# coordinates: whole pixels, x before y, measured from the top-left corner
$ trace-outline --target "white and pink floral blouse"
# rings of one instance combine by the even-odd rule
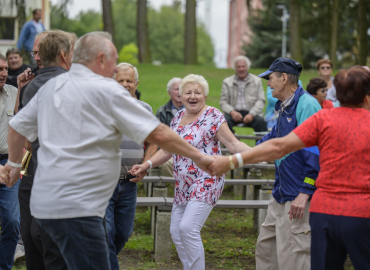
[[[207,173],[198,168],[192,160],[182,156],[177,155],[173,155],[173,170],[176,181],[174,200],[174,204],[179,205],[185,205],[191,198],[215,206],[223,190],[225,177],[212,177]],[[184,139],[203,153],[209,155],[221,155],[220,143],[216,137],[216,134],[222,123],[226,121],[222,113],[216,108],[209,106],[195,121],[185,126],[178,126],[186,110],[179,111],[172,120],[170,127]]]

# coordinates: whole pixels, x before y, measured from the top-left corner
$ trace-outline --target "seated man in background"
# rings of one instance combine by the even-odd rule
[[[309,82],[306,89],[308,93],[309,93],[314,97],[316,98],[323,110],[324,109],[330,109],[334,107],[332,102],[331,101],[326,99],[328,90],[327,88],[327,84],[323,79],[316,77],[317,78],[312,78]]]
[[[167,87],[167,91],[170,97],[170,99],[166,104],[162,106],[157,110],[156,115],[160,122],[169,126],[172,120],[179,110],[181,110],[184,108],[179,91],[179,86],[182,79],[177,77],[174,77],[168,82]],[[172,177],[173,175],[173,159],[171,158],[165,163],[158,168],[160,168],[161,176],[165,176]]]
[[[223,82],[219,104],[221,109],[224,113],[226,119],[230,130],[239,123],[243,123],[244,126],[251,127],[257,132],[262,132],[267,131],[267,125],[263,118],[263,111],[265,104],[265,94],[263,90],[261,79],[254,75],[248,72],[251,64],[249,58],[239,55],[234,60],[234,67],[236,74],[226,78]]]
[[[123,139],[120,146],[121,156],[121,171],[119,181],[109,202],[106,212],[107,234],[109,245],[109,258],[111,270],[119,270],[119,264],[117,256],[124,247],[133,231],[137,197],[137,183],[141,181],[146,174],[145,172],[135,177],[129,173],[133,165],[142,163],[151,158],[157,150],[157,145],[145,142],[145,156],[144,153],[144,144],[140,145],[136,143],[127,136],[123,134]],[[115,75],[114,78],[118,83],[127,89],[133,98],[137,98],[136,94],[137,86],[139,82],[139,78],[137,68],[128,63],[121,63],[117,65],[118,71]],[[153,113],[151,106],[143,101],[138,102],[151,113]]]
[[[182,79],[177,77],[174,77],[168,82],[167,87],[167,91],[170,97],[170,100],[164,105],[159,108],[156,113],[156,117],[163,123],[169,126],[172,120],[178,111],[184,108],[181,98],[179,94],[179,86],[180,84]]]
[[[6,84],[8,84],[18,88],[17,81],[17,76],[27,69],[30,66],[23,63],[23,59],[20,50],[16,48],[11,48],[7,50],[6,55],[8,62],[9,67],[7,81],[6,79]]]

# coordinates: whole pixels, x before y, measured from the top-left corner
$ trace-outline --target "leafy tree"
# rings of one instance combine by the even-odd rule
[[[160,10],[155,10],[149,6],[147,7],[148,29],[151,56],[153,60],[159,60],[163,63],[184,63],[184,34],[185,16],[176,2],[173,6],[162,6]],[[116,42],[115,44],[118,49],[124,46],[132,43],[137,44],[136,28],[137,18],[137,2],[134,0],[116,0],[112,2],[112,9],[114,21]],[[57,5],[51,7],[51,27],[54,29],[60,29],[65,31],[74,32],[79,36],[92,31],[101,31],[103,28],[102,19],[102,15],[94,11],[82,12],[74,19],[68,18],[66,10]],[[198,50],[197,52],[198,64],[205,65],[214,65],[213,59],[214,55],[214,48],[209,35],[202,24],[199,24],[196,31],[197,35],[197,44]]]

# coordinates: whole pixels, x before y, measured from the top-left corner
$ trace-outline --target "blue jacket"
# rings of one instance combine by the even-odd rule
[[[319,149],[315,146],[309,148],[305,148],[289,154],[282,158],[274,162],[276,167],[274,188],[272,194],[277,202],[281,203],[294,200],[300,192],[312,195],[315,190],[315,182],[320,169],[319,162]],[[286,136],[288,134],[313,114],[319,111],[321,107],[315,98],[305,91],[300,85],[295,92],[295,95],[289,106],[281,113],[281,105],[282,101],[278,101],[275,106],[275,110],[279,111],[279,117],[277,123],[273,128],[271,132],[264,136],[257,144],[259,144],[270,139]]]
[[[23,25],[18,41],[17,42],[17,48],[21,50],[22,50],[23,44],[26,50],[27,51],[32,51],[34,43],[35,38],[37,34],[37,32],[32,20],[27,22]],[[43,31],[45,31],[43,24],[42,25]]]

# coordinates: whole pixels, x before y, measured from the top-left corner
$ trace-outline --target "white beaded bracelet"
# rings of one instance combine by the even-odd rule
[[[243,167],[244,164],[243,161],[242,157],[240,153],[239,153],[235,154],[235,155],[238,161],[238,165],[240,165],[237,167],[241,168],[239,167]]]
[[[148,162],[150,165],[149,169],[151,169],[153,164],[152,163],[150,160],[145,161]]]
[[[15,168],[22,168],[22,163],[16,163],[12,162],[9,160],[6,162],[11,166]]]

